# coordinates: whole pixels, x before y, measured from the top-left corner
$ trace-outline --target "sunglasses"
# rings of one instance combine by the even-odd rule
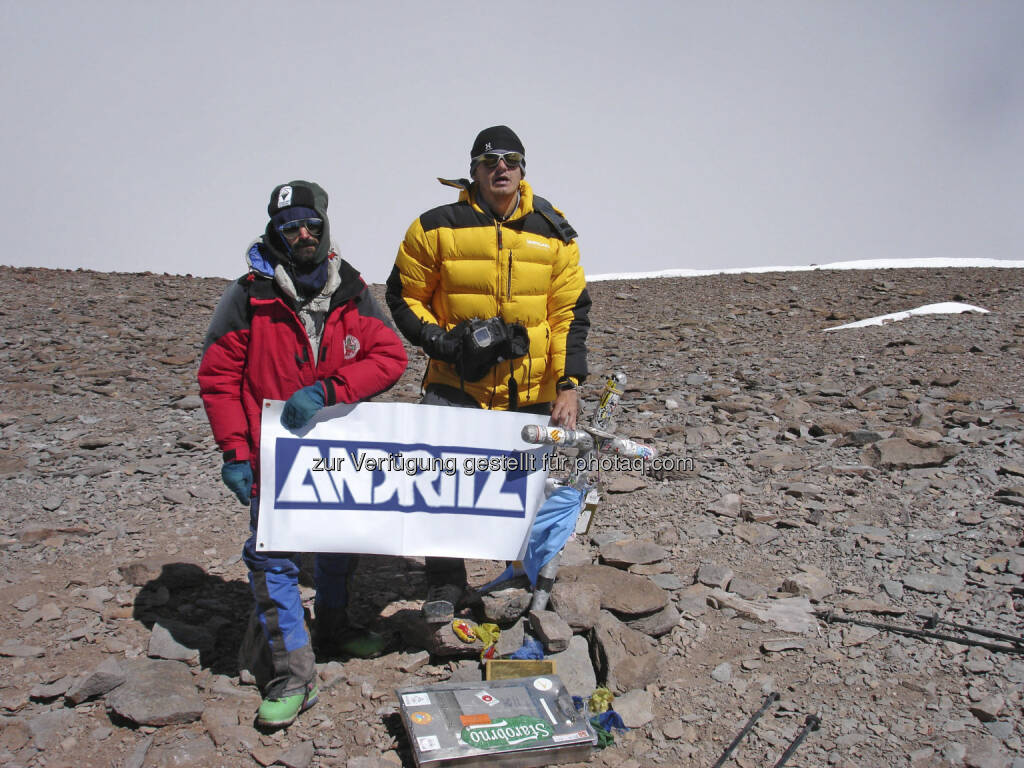
[[[292,239],[298,236],[301,228],[305,228],[309,234],[315,237],[319,237],[322,233],[323,229],[323,220],[319,218],[305,218],[286,222],[278,227],[278,230],[285,238]]]
[[[504,160],[506,167],[510,169],[514,169],[520,167],[525,159],[522,153],[512,151],[507,152],[490,152],[482,154],[474,158],[474,163],[481,163],[487,168],[495,168],[500,160]]]

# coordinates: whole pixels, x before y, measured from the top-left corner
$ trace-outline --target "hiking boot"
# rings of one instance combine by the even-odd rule
[[[369,630],[354,628],[350,628],[335,641],[335,646],[342,654],[359,658],[372,658],[380,655],[387,646],[387,641],[384,636]]]
[[[455,611],[464,593],[464,587],[453,583],[435,584],[429,587],[426,600],[423,605],[422,612],[425,621],[431,624],[438,624],[451,622],[454,618]]]
[[[280,728],[285,727],[293,723],[300,713],[305,711],[311,707],[317,702],[319,692],[317,682],[313,680],[304,684],[301,688],[283,692],[275,697],[269,694],[262,702],[258,710],[256,721],[257,725],[266,728]]]
[[[313,625],[312,642],[315,651],[321,658],[336,658],[340,656],[350,656],[360,658],[370,658],[380,655],[387,646],[387,640],[381,635],[349,624],[347,608],[329,608],[322,605],[318,607],[316,620]]]
[[[388,644],[385,637],[369,630],[351,627],[330,633],[318,632],[314,635],[314,647],[318,656],[325,659],[331,659],[343,656],[347,656],[359,658],[372,658],[378,656],[384,651]]]

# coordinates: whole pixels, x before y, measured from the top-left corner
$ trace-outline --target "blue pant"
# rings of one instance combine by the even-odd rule
[[[297,553],[259,551],[256,546],[259,500],[253,496],[250,508],[250,535],[243,548],[243,559],[249,570],[249,581],[254,600],[254,614],[262,631],[262,638],[248,638],[249,650],[243,649],[243,662],[254,674],[262,688],[272,679],[292,678],[285,688],[296,687],[313,678],[314,663],[298,583],[300,569]],[[337,615],[346,611],[348,600],[347,583],[352,557],[348,554],[323,553],[316,555],[314,577],[316,591],[315,608],[318,617],[330,613]]]

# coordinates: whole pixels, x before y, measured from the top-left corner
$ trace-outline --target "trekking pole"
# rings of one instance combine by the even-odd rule
[[[820,727],[820,719],[814,715],[808,715],[803,728],[792,741],[789,746],[772,768],[781,768],[795,752],[798,747],[810,732],[816,730]]]
[[[940,618],[935,614],[917,613],[917,617],[925,620],[925,629],[933,629],[939,625],[949,626],[960,630],[969,633],[992,638],[1006,640],[1017,645],[1024,645],[1024,637],[1016,636],[1004,633],[957,623]]]
[[[876,622],[870,622],[849,617],[834,615],[832,611],[818,611],[814,614],[828,623],[835,622],[849,623],[915,637],[922,637],[952,642],[963,645],[982,647],[992,651],[1019,654],[1024,655],[1024,646],[1015,645],[1011,646],[977,640],[928,630]]]
[[[729,745],[712,768],[721,768],[725,763],[738,745],[752,728],[756,722],[780,696],[777,692],[771,692],[765,699],[760,709],[753,715],[749,719],[744,727],[737,735]]]

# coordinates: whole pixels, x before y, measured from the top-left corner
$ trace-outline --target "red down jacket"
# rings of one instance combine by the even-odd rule
[[[231,284],[219,303],[207,335],[198,375],[200,391],[216,442],[227,460],[249,461],[258,472],[261,407],[264,399],[285,400],[299,389],[319,381],[324,385],[327,405],[358,402],[388,389],[400,378],[408,362],[402,345],[357,271],[342,259],[340,266],[341,285],[333,296],[326,317],[317,360],[312,360],[312,344],[298,316],[275,287],[272,277],[254,270]]]

